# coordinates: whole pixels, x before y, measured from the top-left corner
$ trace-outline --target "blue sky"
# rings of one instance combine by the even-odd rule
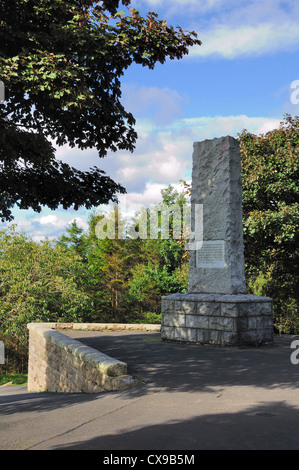
[[[132,112],[137,121],[136,127],[139,137],[134,154],[121,152],[99,159],[95,150],[80,151],[66,146],[57,149],[57,158],[85,170],[96,164],[117,182],[123,184],[127,190],[126,202],[130,208],[134,204],[150,204],[160,201],[161,190],[170,184],[177,186],[180,179],[191,180],[192,151],[193,142],[228,135],[235,136],[244,129],[256,134],[263,133],[278,126],[284,114],[299,115],[299,104],[291,98],[293,91],[290,84],[299,79],[299,0],[246,0],[137,0],[131,4],[143,15],[152,10],[174,27],[179,25],[185,30],[195,30],[204,44],[191,49],[189,55],[179,61],[170,60],[150,71],[140,66],[133,66],[125,72],[122,83],[123,101],[127,110]],[[58,210],[54,211],[44,208],[41,213],[15,209],[13,213],[17,226],[37,240],[56,237],[62,234],[69,223],[76,219],[79,226],[86,228],[90,211]]]

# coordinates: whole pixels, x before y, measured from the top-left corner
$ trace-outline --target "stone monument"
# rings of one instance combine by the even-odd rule
[[[164,340],[224,346],[255,346],[273,342],[273,319],[271,298],[246,294],[242,221],[242,195],[240,150],[238,141],[232,137],[228,136],[194,143],[191,200],[191,229],[196,238],[190,241],[189,285],[187,294],[177,293],[162,297],[161,334]],[[203,208],[203,222],[200,241],[196,236],[199,232],[196,217],[198,206]]]

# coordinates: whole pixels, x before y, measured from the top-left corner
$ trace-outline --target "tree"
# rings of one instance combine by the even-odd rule
[[[71,223],[70,227],[66,228],[66,233],[59,237],[56,244],[59,246],[63,246],[72,250],[81,257],[82,261],[86,261],[86,238],[84,235],[84,229],[78,226],[76,220]]]
[[[252,292],[261,295],[268,295],[274,299],[274,316],[276,329],[286,333],[299,332],[299,325],[299,207],[299,117],[293,118],[287,114],[279,128],[258,136],[249,133],[245,130],[239,135],[242,163],[244,240],[246,268],[249,288]]]
[[[54,209],[61,205],[66,209],[73,205],[76,210],[81,204],[88,208],[116,200],[116,194],[125,192],[124,188],[113,181],[97,168],[82,172],[55,159],[52,141],[59,145],[68,144],[83,149],[96,148],[101,158],[109,151],[125,150],[133,151],[137,136],[134,127],[135,119],[121,104],[120,79],[124,72],[133,62],[152,69],[157,62],[164,63],[166,59],[181,59],[192,45],[201,43],[194,32],[184,32],[180,27],[176,29],[159,19],[155,13],[149,13],[146,18],[141,17],[136,9],[130,8],[127,14],[117,11],[120,3],[127,8],[131,0],[107,0],[103,1],[85,0],[0,0],[0,76],[5,85],[6,101],[0,108],[0,180],[1,194],[0,217],[4,220],[12,220],[11,208],[16,204],[24,209],[31,207],[38,212],[44,204]]]
[[[172,185],[169,185],[166,189],[161,191],[162,197],[162,205],[169,206],[179,207],[181,211],[181,236],[178,240],[173,238],[173,231],[174,225],[173,214],[170,214],[170,222],[169,220],[170,231],[169,238],[161,241],[160,253],[161,257],[160,265],[162,269],[164,267],[171,273],[181,268],[183,263],[189,260],[189,253],[185,248],[187,234],[184,233],[184,227],[182,224],[183,209],[190,204],[190,186],[183,180],[179,182],[183,185],[183,190],[180,192],[174,189]]]
[[[136,263],[131,272],[132,276],[129,282],[128,301],[132,304],[139,315],[148,312],[160,313],[161,296],[177,292],[186,292],[188,283],[189,256],[185,248],[185,240],[182,225],[181,230],[181,238],[175,239],[173,235],[174,223],[174,211],[180,210],[180,224],[182,221],[183,207],[188,205],[189,188],[185,181],[180,181],[183,185],[183,189],[180,193],[171,185],[161,191],[162,197],[162,203],[156,204],[152,211],[158,214],[157,238],[153,239],[141,240],[141,252],[143,255],[139,263]],[[168,238],[164,239],[161,235],[161,227],[164,214],[168,218],[169,224]],[[153,217],[153,214],[149,211],[149,217]],[[135,221],[138,222],[138,213]]]
[[[186,292],[186,289],[182,281],[176,273],[169,273],[166,266],[160,267],[149,262],[145,265],[139,264],[132,269],[132,277],[129,283],[128,300],[132,305],[133,309],[140,314],[151,312],[158,314],[160,314],[161,296],[179,292]]]
[[[128,288],[128,280],[131,275],[131,270],[134,265],[139,259],[138,251],[135,245],[136,240],[122,239],[122,235],[118,235],[118,227],[124,228],[125,222],[116,204],[109,212],[105,211],[105,217],[104,222],[110,221],[115,227],[114,234],[107,232],[110,238],[106,238],[103,233],[99,236],[98,225],[103,219],[104,213],[92,213],[89,220],[89,231],[85,239],[87,266],[88,284],[86,287],[93,299],[94,303],[94,309],[93,320],[102,322],[125,321],[128,306],[127,305],[126,295]]]
[[[86,276],[84,264],[79,256],[72,251],[70,257],[70,251],[61,246],[53,246],[48,242],[36,243],[25,236],[18,233],[13,228],[0,232],[0,331],[15,338],[16,343],[26,343],[28,338],[27,331],[27,324],[33,321],[56,321],[73,322],[88,321],[89,317],[93,310],[93,300],[85,290]]]

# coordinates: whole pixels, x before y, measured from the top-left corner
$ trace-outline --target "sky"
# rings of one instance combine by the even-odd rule
[[[82,151],[65,146],[57,148],[56,158],[82,170],[97,166],[118,183],[127,189],[126,204],[129,209],[136,204],[149,205],[161,201],[161,190],[171,184],[177,188],[180,180],[191,181],[193,142],[229,135],[235,137],[244,129],[255,134],[260,134],[277,127],[286,113],[299,116],[299,1],[293,0],[132,0],[132,4],[144,17],[150,10],[158,13],[159,17],[175,27],[179,25],[184,30],[195,31],[203,44],[190,49],[189,55],[180,60],[169,60],[163,65],[159,64],[151,71],[135,64],[125,72],[122,82],[122,101],[128,111],[132,112],[136,120],[138,139],[134,153],[124,152],[110,153],[101,160],[93,149]],[[76,219],[78,225],[87,231],[90,212],[83,208],[76,211],[59,209],[52,211],[45,207],[40,214],[30,210],[13,209],[14,225],[37,241],[54,238],[63,234],[70,223]]]

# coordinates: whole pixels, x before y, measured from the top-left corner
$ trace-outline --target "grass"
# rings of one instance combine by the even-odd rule
[[[26,384],[27,382],[27,374],[0,374],[0,386],[12,382],[13,385],[19,385]]]

